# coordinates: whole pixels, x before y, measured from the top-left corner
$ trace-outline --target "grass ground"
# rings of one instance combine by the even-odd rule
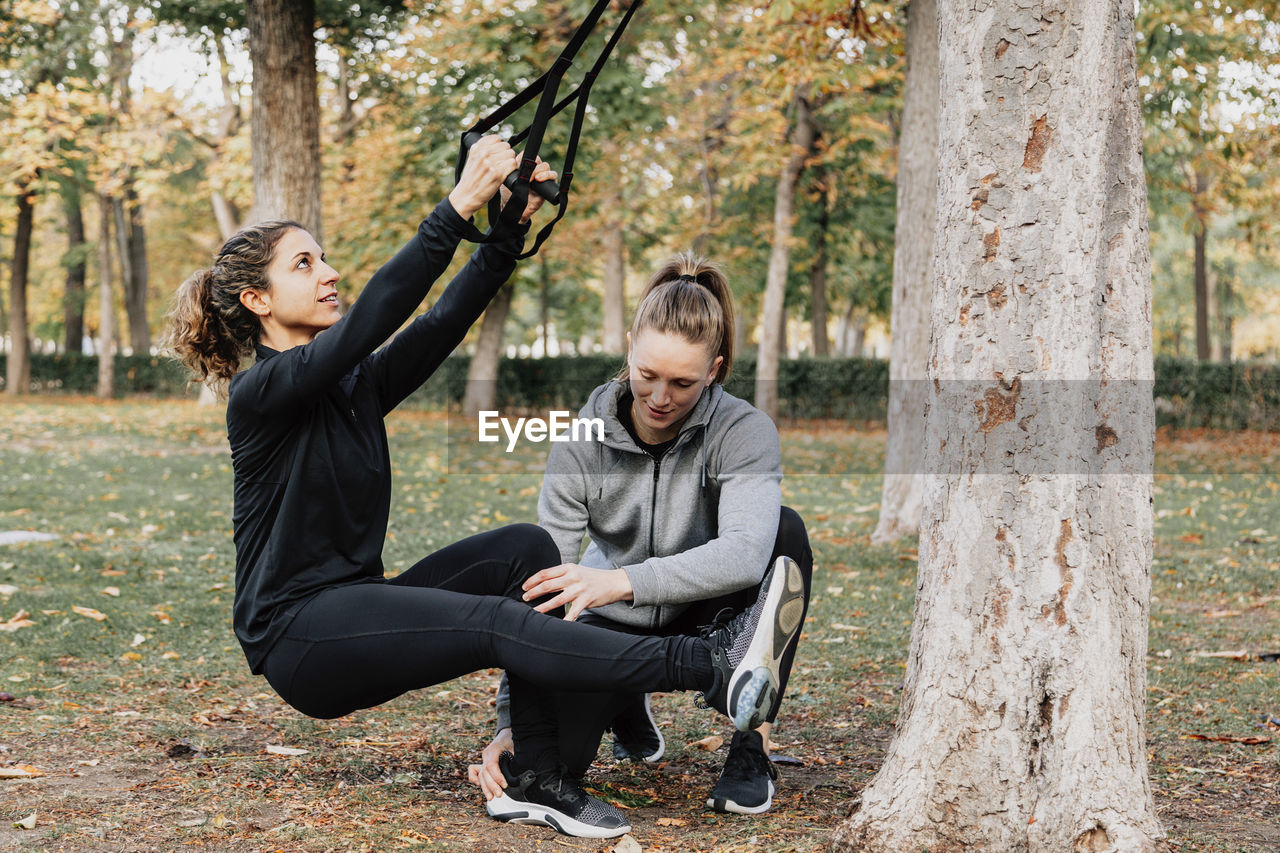
[[[220,411],[179,403],[26,400],[0,408],[0,530],[38,530],[58,535],[53,541],[0,547],[0,624],[25,611],[28,624],[0,635],[0,770],[28,765],[43,775],[0,780],[0,849],[46,851],[602,850],[611,845],[564,838],[544,829],[499,825],[489,820],[463,774],[491,730],[496,672],[483,672],[335,721],[308,720],[286,707],[247,668],[230,630],[234,559],[230,543],[231,475]],[[706,735],[729,735],[710,712],[695,711],[687,695],[659,696],[655,708],[667,734],[668,758],[656,767],[619,766],[602,756],[588,784],[630,812],[636,838],[647,850],[817,850],[877,768],[892,730],[909,633],[916,553],[909,542],[874,548],[867,540],[877,516],[883,434],[842,425],[807,424],[784,430],[785,500],[806,516],[816,556],[815,596],[774,751],[787,758],[775,810],[759,819],[713,815],[702,807],[724,755],[693,746]],[[1280,731],[1280,665],[1256,656],[1280,650],[1280,438],[1263,434],[1163,435],[1159,444],[1148,710],[1149,752],[1158,807],[1176,851],[1280,851]],[[467,455],[441,415],[402,412],[389,421],[396,480],[386,558],[391,572],[468,533],[535,516],[540,452],[482,457]],[[268,745],[306,751],[298,756],[266,752]],[[1203,655],[1239,649],[1246,659]],[[33,830],[12,825],[34,813]]]

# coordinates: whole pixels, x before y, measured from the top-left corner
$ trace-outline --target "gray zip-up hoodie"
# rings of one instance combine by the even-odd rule
[[[775,540],[780,510],[781,465],[778,432],[769,416],[715,384],[705,389],[669,450],[657,461],[639,447],[618,418],[618,404],[629,389],[624,381],[610,381],[594,390],[578,416],[604,421],[603,441],[581,440],[552,444],[538,505],[539,523],[554,537],[564,561],[595,568],[620,568],[628,574],[633,590],[633,602],[617,602],[595,610],[604,617],[629,625],[654,628],[669,623],[693,602],[726,594],[760,582]],[[591,540],[582,558],[578,557],[584,532]]]
[[[669,450],[657,461],[637,445],[618,417],[618,404],[629,389],[626,382],[613,380],[595,388],[578,417],[603,420],[603,441],[594,440],[596,431],[581,430],[578,440],[552,443],[538,504],[539,524],[553,536],[564,562],[596,568],[620,568],[626,572],[633,588],[633,602],[617,602],[592,610],[618,623],[655,628],[669,623],[692,604],[752,586],[762,579],[777,535],[781,502],[781,469],[779,435],[773,421],[759,409],[713,385],[704,390]],[[498,731],[510,725],[508,688],[504,677],[497,699]],[[579,559],[584,534],[591,540]]]

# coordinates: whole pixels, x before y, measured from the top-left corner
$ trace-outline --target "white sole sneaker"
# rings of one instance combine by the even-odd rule
[[[579,821],[555,809],[537,804],[513,799],[505,793],[486,803],[486,811],[492,817],[500,821],[518,824],[537,825],[550,827],[564,835],[587,838],[610,838],[619,837],[632,831],[630,825],[604,828]]]
[[[771,780],[768,784],[768,795],[763,803],[757,806],[743,806],[730,799],[724,799],[708,798],[706,802],[707,806],[718,812],[748,815],[760,814],[768,811],[771,807],[775,788]]]
[[[798,565],[787,556],[776,559],[762,590],[763,608],[742,661],[735,668],[727,686],[728,712],[739,731],[751,731],[764,722],[772,710],[778,695],[780,661],[788,645],[800,630],[804,604],[803,577]]]

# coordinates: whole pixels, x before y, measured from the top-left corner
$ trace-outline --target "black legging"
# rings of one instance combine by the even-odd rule
[[[554,690],[643,692],[710,688],[711,676],[709,646],[689,637],[637,637],[541,614],[521,600],[523,581],[538,570],[561,563],[558,548],[546,531],[532,524],[519,524],[467,538],[430,555],[396,578],[346,585],[317,593],[306,603],[265,659],[264,675],[283,700],[310,717],[333,718],[380,704],[410,690],[431,686],[477,670],[499,667],[508,671],[514,732],[537,726],[542,715],[532,706],[537,700],[531,681]]]
[[[596,755],[603,733],[620,710],[635,700],[635,693],[566,693],[555,694],[554,704],[542,705],[555,715],[557,722],[554,743],[558,745],[558,760],[563,762],[573,776],[583,776]],[[727,595],[694,603],[671,623],[656,629],[646,629],[615,622],[589,612],[580,617],[580,621],[627,634],[670,637],[697,634],[700,627],[712,622],[721,610],[727,608],[736,614],[750,607],[759,595],[759,584]],[[792,508],[783,506],[781,510],[779,528],[769,566],[782,554],[792,558],[801,570],[804,583],[804,606],[806,614],[810,596],[813,557],[803,520]],[[767,719],[771,724],[775,720],[784,694],[800,637],[799,631],[788,646],[780,664],[778,699]],[[512,692],[512,713],[513,735],[518,746],[523,746],[516,730],[520,728],[538,730],[540,726],[526,722],[518,726],[513,685]],[[538,756],[539,763],[549,763],[547,758]]]

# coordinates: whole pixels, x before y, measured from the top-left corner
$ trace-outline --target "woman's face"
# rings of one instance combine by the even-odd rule
[[[712,383],[722,362],[719,356],[713,357],[707,345],[691,343],[678,335],[647,329],[633,337],[628,333],[629,384],[633,395],[632,418],[637,434],[648,443],[659,443],[673,438],[697,402],[704,388]]]
[[[267,267],[267,278],[271,285],[269,290],[261,293],[262,303],[269,309],[266,315],[250,306],[262,318],[264,342],[294,345],[308,342],[321,331],[333,325],[341,316],[337,293],[338,272],[325,263],[323,251],[308,232],[297,228],[286,231],[276,244],[274,256]]]

